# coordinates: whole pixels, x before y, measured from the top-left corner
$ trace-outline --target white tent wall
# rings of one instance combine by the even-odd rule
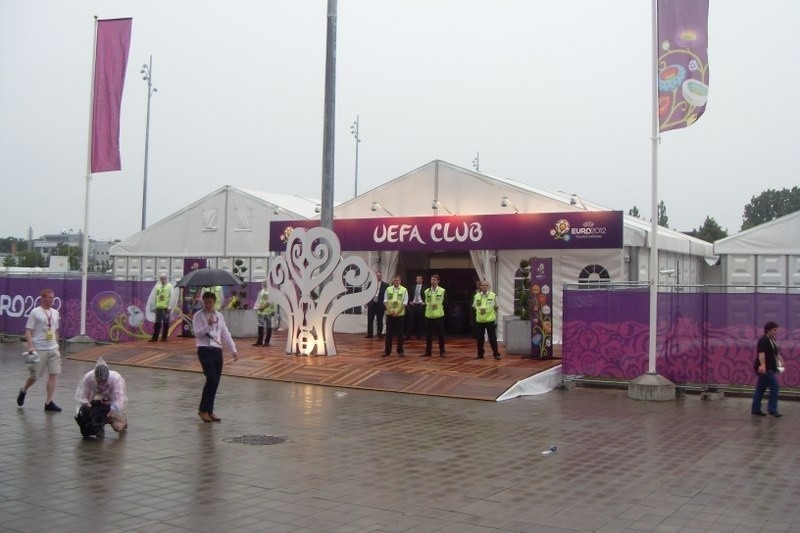
[[[610,274],[610,281],[624,281],[627,276],[619,250],[598,250],[567,251],[553,250],[504,250],[499,252],[497,265],[498,279],[494,285],[500,305],[498,313],[499,318],[513,314],[514,285],[515,275],[522,259],[539,258],[551,258],[553,271],[553,327],[552,331],[554,344],[560,344],[562,340],[563,300],[563,289],[565,283],[579,283],[582,269],[590,265],[601,265]],[[503,340],[502,320],[498,319],[498,337]]]
[[[718,241],[714,242],[714,252],[721,257],[723,283],[728,285],[749,286],[781,286],[800,287],[800,211],[798,211],[752,228]]]
[[[295,196],[243,190],[226,185],[116,245],[109,252],[114,262],[114,275],[119,279],[135,278],[156,280],[160,272],[167,272],[172,279],[178,279],[184,274],[184,258],[205,258],[209,267],[232,269],[235,259],[241,259],[248,270],[245,275],[246,281],[258,281],[266,277],[270,259],[274,254],[268,251],[270,221],[305,219],[311,217],[317,201]]]

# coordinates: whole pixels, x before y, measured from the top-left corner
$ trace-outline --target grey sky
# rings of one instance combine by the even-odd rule
[[[326,13],[326,0],[204,1],[0,0],[0,166],[5,199],[0,215],[0,236],[25,236],[30,225],[36,235],[83,227],[94,14],[102,18],[133,17],[132,39],[122,111],[122,171],[98,174],[92,179],[89,232],[94,239],[126,238],[140,229],[147,90],[138,71],[152,53],[154,85],[159,89],[152,102],[147,223],[155,222],[224,185],[320,197]],[[360,114],[359,192],[363,192],[437,158],[468,168],[479,151],[481,172],[550,190],[565,191],[625,212],[634,205],[649,218],[651,170],[651,5],[647,0],[483,0],[339,0],[336,131],[336,201],[353,197],[355,142],[349,127]],[[791,187],[800,183],[800,108],[796,100],[800,83],[800,3],[795,0],[711,0],[709,31],[710,94],[706,114],[690,128],[663,133],[659,153],[659,196],[666,204],[671,228],[690,231],[710,215],[732,233],[739,230],[744,204],[765,189]]]

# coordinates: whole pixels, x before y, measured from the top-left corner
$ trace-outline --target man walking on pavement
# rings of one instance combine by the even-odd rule
[[[54,297],[54,291],[50,289],[43,289],[40,294],[40,305],[32,310],[28,318],[25,331],[25,336],[29,354],[38,354],[38,362],[28,363],[29,375],[23,387],[18,393],[17,406],[23,406],[27,391],[47,369],[48,381],[46,391],[46,402],[44,406],[44,411],[55,412],[62,412],[61,408],[53,402],[59,374],[62,370],[62,365],[58,342],[58,333],[60,322],[60,316],[58,311],[52,308]]]

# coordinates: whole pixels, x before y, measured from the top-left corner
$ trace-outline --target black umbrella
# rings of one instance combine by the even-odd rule
[[[177,287],[199,287],[226,286],[241,285],[242,283],[230,272],[226,270],[214,268],[205,268],[193,271],[186,275],[177,283]]]

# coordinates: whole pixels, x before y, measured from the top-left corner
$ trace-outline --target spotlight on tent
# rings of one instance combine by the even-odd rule
[[[503,196],[501,200],[501,207],[506,208],[510,207],[514,209],[515,213],[518,214],[519,210],[507,196]]]
[[[373,201],[371,205],[371,211],[376,212],[380,209],[381,209],[391,216],[395,216],[392,213],[378,202],[377,201]]]
[[[430,207],[434,210],[438,210],[440,208],[445,210],[448,214],[453,215],[455,214],[451,211],[439,201],[435,198],[432,202],[432,206]]]

